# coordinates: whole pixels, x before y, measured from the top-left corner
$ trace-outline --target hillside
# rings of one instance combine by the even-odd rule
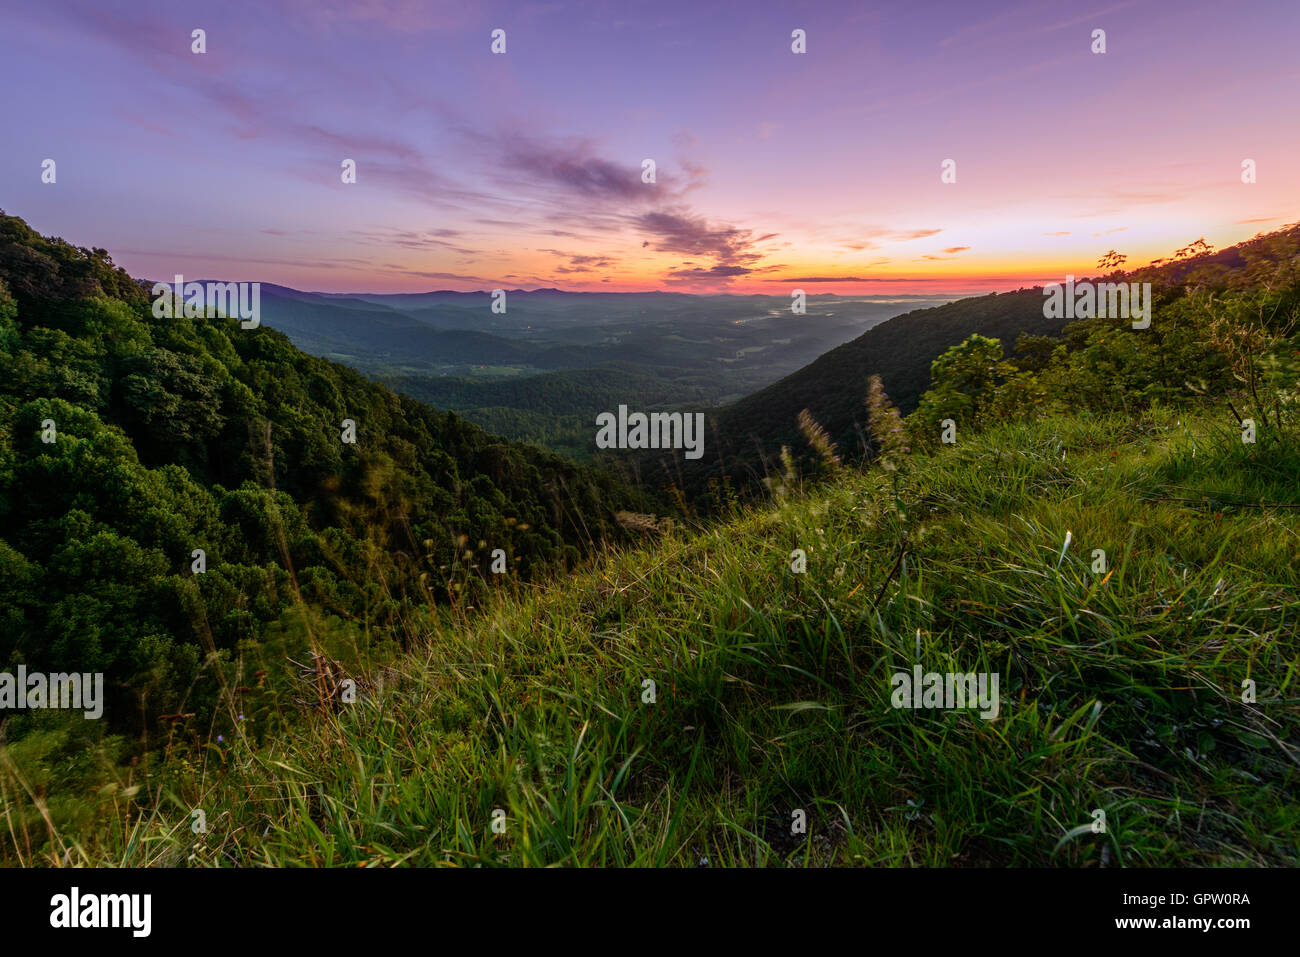
[[[1211,409],[1141,416],[1054,417],[997,426],[934,457],[913,456],[891,470],[847,471],[811,491],[788,486],[778,502],[744,510],[722,526],[615,556],[542,592],[502,593],[475,616],[421,616],[422,643],[381,673],[364,700],[296,723],[266,746],[235,736],[200,758],[208,774],[166,778],[169,799],[127,823],[121,820],[127,778],[106,781],[93,810],[54,802],[57,836],[50,840],[34,807],[16,815],[15,827],[41,847],[35,862],[68,852],[75,863],[204,866],[573,865],[1172,866],[1294,865],[1298,857],[1300,730],[1294,681],[1299,658],[1300,572],[1293,561],[1300,524],[1300,458],[1293,447],[1246,448]],[[971,711],[894,708],[891,676],[919,665],[927,671],[990,672],[1000,676],[998,714],[990,721]],[[281,704],[248,689],[227,704],[258,726]],[[188,826],[190,808],[205,808],[210,828],[196,839]],[[806,573],[792,571],[792,550],[806,550]],[[1243,680],[1258,684],[1258,701],[1243,703]],[[791,834],[799,810],[807,832]],[[505,833],[491,830],[497,808]]]
[[[958,300],[941,306],[916,310],[880,323],[853,340],[826,353],[803,368],[746,397],[715,410],[709,417],[709,440],[704,457],[698,461],[671,460],[660,453],[645,453],[638,464],[645,483],[679,485],[690,499],[699,499],[710,481],[727,481],[746,494],[753,494],[764,477],[778,470],[780,449],[784,445],[803,451],[806,446],[797,427],[799,413],[806,408],[849,456],[860,456],[867,451],[863,409],[868,375],[878,374],[898,408],[909,412],[929,384],[929,366],[936,357],[976,332],[1014,342],[1019,334],[1059,336],[1067,321],[1044,318],[1040,288]]]
[[[976,334],[1001,340],[1007,357],[1034,366],[1042,365],[1056,344],[1064,344],[1068,327],[1074,327],[1077,346],[1089,324],[1045,317],[1043,287],[963,299],[936,307],[916,310],[881,323],[788,376],[744,398],[716,410],[710,416],[711,446],[700,461],[669,461],[660,453],[645,454],[638,465],[646,483],[680,485],[691,500],[701,497],[709,481],[724,481],[751,493],[764,477],[779,469],[779,451],[784,444],[803,456],[807,447],[798,425],[799,413],[806,408],[847,458],[858,459],[873,452],[867,437],[864,407],[868,377],[877,374],[893,402],[904,414],[913,410],[923,393],[932,386],[931,364],[948,349]],[[1095,281],[1151,282],[1160,303],[1180,297],[1186,284],[1199,282],[1220,290],[1263,281],[1279,262],[1292,255],[1300,236],[1300,226],[1292,226],[1216,252],[1204,252],[1194,243],[1164,263],[1095,277]],[[1172,379],[1165,384],[1175,389],[1183,384]],[[1057,343],[1044,342],[1043,337],[1058,339]]]
[[[381,659],[413,636],[407,625],[415,609],[430,602],[474,603],[492,584],[563,569],[623,534],[614,511],[639,503],[639,496],[604,475],[535,448],[514,444],[367,380],[350,368],[306,355],[270,328],[242,329],[233,318],[154,319],[147,289],[112,264],[108,254],[41,237],[17,217],[0,218],[0,667],[105,673],[108,726],[135,736],[128,750],[146,748],[167,732],[206,738],[222,688],[243,682],[281,688],[287,654],[303,655],[309,647],[347,647],[356,660]],[[51,726],[58,716],[34,712],[7,720],[8,739]],[[490,574],[494,549],[505,552],[506,574]],[[159,720],[166,714],[187,716],[181,730]]]
[[[1043,318],[1041,288],[965,299],[937,307],[910,312],[887,321],[770,386],[720,410],[714,421],[722,443],[716,448],[723,463],[742,455],[747,469],[745,482],[767,474],[764,464],[775,464],[781,445],[802,446],[797,424],[798,413],[806,407],[848,455],[866,453],[863,407],[867,376],[879,375],[896,407],[909,413],[929,385],[929,367],[933,359],[975,332],[1013,343],[1019,334],[1059,336],[1066,321]],[[755,444],[761,444],[765,458],[754,459]]]

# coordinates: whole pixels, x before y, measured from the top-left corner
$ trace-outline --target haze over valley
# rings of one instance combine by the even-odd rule
[[[730,403],[777,380],[894,315],[951,301],[957,296],[816,294],[807,296],[805,313],[793,313],[791,296],[666,293],[574,293],[555,290],[505,290],[505,312],[492,312],[490,293],[344,294],[307,293],[265,283],[261,285],[262,323],[285,333],[303,351],[347,364],[400,390],[513,439],[534,441],[587,461],[594,451],[594,416],[616,400],[644,409],[706,409]]]

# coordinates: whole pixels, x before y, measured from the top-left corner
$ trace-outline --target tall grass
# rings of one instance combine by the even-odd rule
[[[1016,865],[1122,866],[1296,864],[1298,824],[1300,608],[1298,454],[1280,443],[1242,449],[1238,436],[1190,413],[1155,412],[1141,421],[1081,416],[1004,424],[932,457],[903,456],[892,471],[847,472],[703,531],[672,530],[652,546],[613,553],[588,570],[543,587],[501,589],[474,609],[432,609],[406,624],[416,646],[386,667],[371,666],[356,704],[318,707],[264,735],[244,734],[167,761],[144,782],[121,773],[84,813],[59,819],[31,785],[15,748],[0,749],[5,861],[55,865],[491,866]],[[1001,713],[989,722],[969,710],[906,710],[892,707],[890,676],[920,663],[926,671],[999,673]],[[807,573],[791,571],[794,550],[806,552]],[[1256,703],[1242,702],[1244,680],[1255,681]],[[797,810],[806,816],[806,834],[791,828]],[[1104,810],[1105,832],[1085,827]],[[207,831],[193,832],[201,808]]]

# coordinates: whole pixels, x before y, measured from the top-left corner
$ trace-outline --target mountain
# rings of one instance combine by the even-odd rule
[[[411,609],[431,602],[472,605],[487,589],[571,564],[625,535],[615,511],[640,504],[640,496],[605,475],[536,448],[512,443],[364,378],[351,368],[300,352],[282,332],[222,318],[154,318],[147,289],[114,265],[106,252],[41,237],[21,219],[0,214],[0,665],[105,674],[108,688],[107,722],[148,736],[162,713],[186,712],[210,718],[228,685],[252,680],[240,671],[272,645],[300,656],[329,639],[364,657],[406,638]],[[388,310],[351,299],[324,313],[312,306],[312,328],[356,335],[358,325],[379,342],[396,330],[439,333]],[[270,290],[281,317],[304,316],[292,291]],[[11,736],[46,719],[20,715]]]

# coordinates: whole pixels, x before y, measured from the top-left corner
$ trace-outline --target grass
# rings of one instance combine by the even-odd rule
[[[1155,412],[1141,420],[1080,416],[1001,425],[934,456],[907,459],[898,472],[849,472],[703,531],[679,532],[539,590],[507,590],[469,616],[438,610],[410,626],[421,636],[415,649],[368,675],[359,701],[312,713],[261,739],[241,738],[123,776],[100,789],[96,814],[58,820],[11,749],[0,749],[3,860],[29,864],[245,866],[544,865],[1199,866],[1293,865],[1297,862],[1300,668],[1300,510],[1300,454],[1267,436],[1247,448],[1236,431],[1188,412]],[[999,673],[1000,714],[989,722],[973,711],[894,709],[890,676],[920,663],[926,671]],[[807,573],[791,572],[793,550],[806,551]],[[1256,703],[1242,702],[1244,680],[1256,683]],[[193,810],[203,809],[207,830],[195,834]],[[1087,826],[1104,810],[1104,833]],[[791,833],[797,810],[807,833]]]

